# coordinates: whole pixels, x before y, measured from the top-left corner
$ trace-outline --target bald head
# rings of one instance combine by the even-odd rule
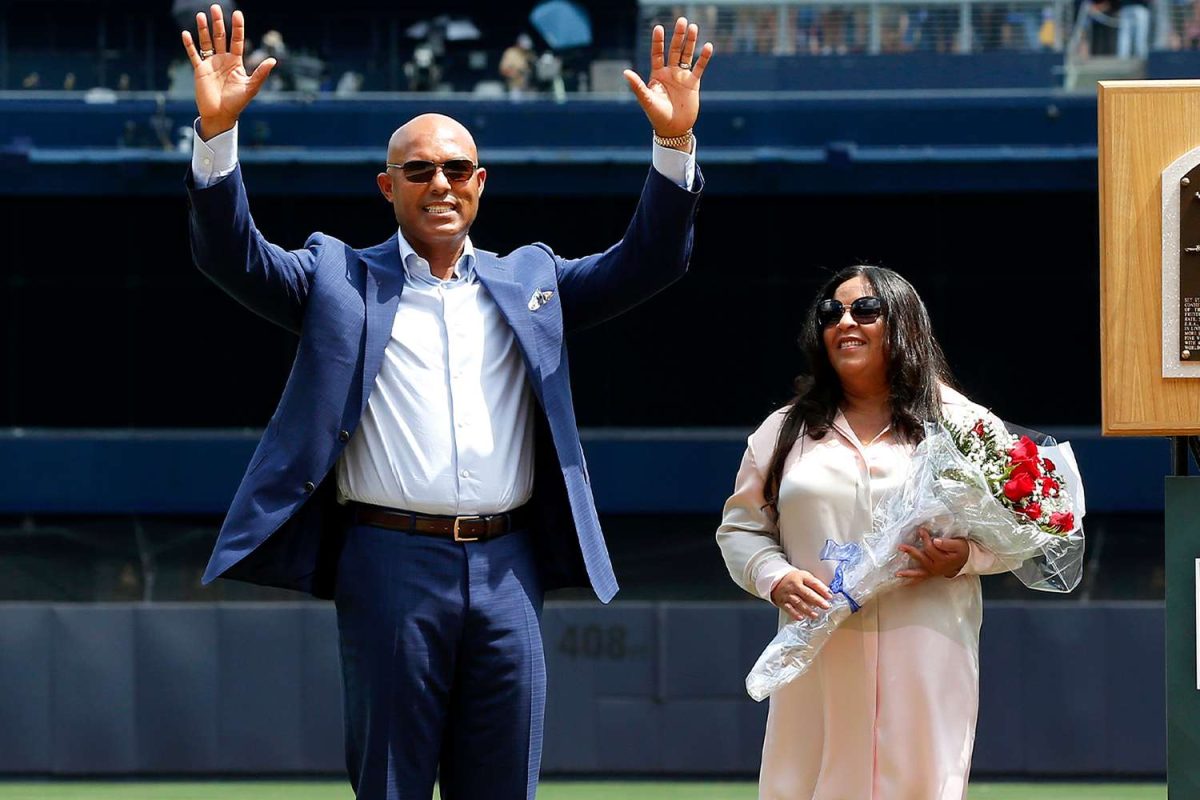
[[[423,114],[412,119],[395,131],[389,140],[386,170],[376,177],[380,191],[393,207],[400,230],[419,255],[429,260],[435,275],[448,274],[463,249],[471,225],[475,218],[486,179],[486,170],[477,167],[478,159],[476,145],[469,131],[460,122],[440,114]],[[408,172],[402,167],[410,164]]]
[[[442,114],[428,113],[413,118],[394,131],[389,141],[387,160],[392,163],[402,163],[409,158],[407,154],[415,148],[425,148],[437,145],[459,149],[461,156],[470,158],[474,163],[478,161],[477,149],[473,138],[467,128],[453,118]]]

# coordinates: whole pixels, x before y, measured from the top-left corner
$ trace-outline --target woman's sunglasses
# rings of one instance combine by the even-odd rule
[[[864,325],[871,324],[878,320],[882,312],[882,303],[879,298],[871,296],[864,296],[853,301],[849,307],[852,318],[856,323]],[[822,328],[836,325],[843,318],[847,306],[835,299],[826,299],[819,302],[817,309],[817,321]]]
[[[467,159],[454,159],[441,163],[423,160],[406,161],[402,164],[386,163],[387,168],[399,169],[407,181],[422,184],[431,182],[440,168],[449,182],[464,182],[470,179],[478,168],[477,164]]]

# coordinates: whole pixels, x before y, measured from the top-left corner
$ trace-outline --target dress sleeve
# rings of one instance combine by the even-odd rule
[[[771,590],[780,579],[795,568],[788,562],[781,544],[777,524],[765,508],[765,474],[781,421],[779,413],[773,415],[749,439],[735,482],[734,492],[725,503],[722,521],[716,532],[716,538],[731,577],[742,589],[758,597],[769,600]]]
[[[1011,568],[984,546],[972,540],[968,540],[969,548],[969,553],[967,562],[955,577],[967,575],[975,575],[996,574],[1007,571]]]

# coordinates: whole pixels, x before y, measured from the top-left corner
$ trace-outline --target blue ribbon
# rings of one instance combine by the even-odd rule
[[[862,554],[860,546],[856,543],[839,544],[831,540],[827,540],[820,554],[820,560],[838,561],[833,580],[829,585],[830,590],[835,594],[842,594],[847,601],[853,614],[859,610],[860,606],[848,592],[844,585],[844,573],[847,566],[853,567],[861,560]]]

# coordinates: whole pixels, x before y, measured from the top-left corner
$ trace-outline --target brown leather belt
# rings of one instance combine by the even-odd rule
[[[493,539],[526,527],[527,512],[524,506],[510,512],[488,515],[454,516],[433,515],[350,502],[355,523],[405,532],[450,539],[457,542],[469,542]]]

